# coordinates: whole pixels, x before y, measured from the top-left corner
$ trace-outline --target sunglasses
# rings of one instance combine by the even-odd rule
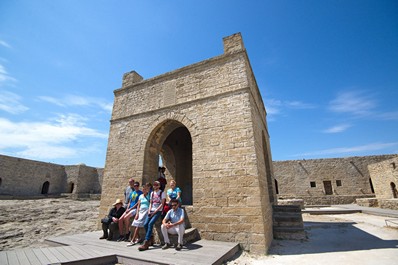
[[[177,204],[173,204],[170,206],[175,207],[177,206]]]

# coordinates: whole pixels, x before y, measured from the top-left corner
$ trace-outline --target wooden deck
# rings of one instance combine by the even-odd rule
[[[139,245],[127,247],[125,242],[121,242],[102,240],[97,239],[101,236],[102,232],[98,231],[81,234],[46,239],[53,247],[30,249],[20,249],[0,252],[0,265],[24,265],[59,264],[80,265],[113,264],[117,263],[128,264],[199,264],[222,264],[222,262],[232,257],[239,249],[239,245],[236,243],[202,240],[186,244],[181,251],[177,251],[173,248],[162,250],[160,246],[149,247],[151,249],[141,252],[137,250]]]

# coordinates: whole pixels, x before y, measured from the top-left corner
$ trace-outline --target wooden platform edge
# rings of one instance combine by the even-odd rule
[[[240,251],[240,247],[239,243],[235,243],[237,244],[226,253],[216,261],[213,265],[218,265],[225,264],[223,263],[233,257],[236,253]]]

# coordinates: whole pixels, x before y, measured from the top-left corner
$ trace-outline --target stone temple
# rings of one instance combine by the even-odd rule
[[[135,71],[124,74],[121,88],[114,90],[114,101],[103,180],[100,208],[100,216],[106,215],[109,208],[116,198],[121,198],[130,177],[141,183],[156,181],[160,156],[165,166],[168,180],[175,179],[182,192],[183,203],[192,227],[197,228],[202,239],[236,242],[244,249],[254,253],[266,253],[273,237],[272,228],[272,206],[276,198],[265,108],[240,33],[223,38],[224,54],[145,80]]]

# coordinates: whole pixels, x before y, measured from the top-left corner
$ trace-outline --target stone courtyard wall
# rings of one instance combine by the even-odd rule
[[[76,184],[80,182],[82,188],[80,190],[75,188],[75,193],[79,194],[92,192],[97,193],[101,193],[101,185],[100,181],[103,177],[98,174],[102,174],[102,169],[97,170],[97,168],[89,167],[84,165],[70,166],[66,166],[8,156],[0,155],[0,196],[5,197],[27,197],[47,195],[59,195],[63,193],[68,193],[68,183],[72,181]],[[42,194],[44,182],[48,182],[48,193]]]
[[[378,199],[394,199],[393,191],[391,185],[393,182],[398,190],[398,156],[395,157],[381,162],[368,165],[368,169],[370,173],[372,180],[377,200]],[[395,199],[397,199],[398,195],[397,193]],[[388,205],[388,202],[384,203]]]
[[[368,170],[368,165],[389,159],[398,155],[381,155],[377,156],[369,156],[340,158],[278,161],[273,162],[275,178],[278,184],[279,198],[287,199],[290,198],[300,198],[304,199],[306,204],[329,204],[326,202],[335,203],[354,203],[356,198],[370,197],[374,197],[370,182],[371,176]],[[328,195],[325,190],[324,181],[330,181],[332,188],[332,194]]]
[[[265,121],[265,110],[256,85],[240,35],[236,34],[224,39],[224,54],[156,77],[145,80],[134,71],[124,75],[122,88],[115,91],[115,95],[104,175],[100,211],[100,215],[104,215],[116,198],[121,197],[129,177],[133,177],[140,182],[152,181],[156,180],[157,160],[152,157],[159,153],[166,138],[175,129],[181,127],[188,129],[192,142],[192,186],[182,190],[182,196],[192,196],[193,200],[192,205],[185,205],[192,227],[197,228],[204,239],[239,242],[243,248],[254,253],[265,253],[272,240],[272,220],[270,194],[267,184],[264,156],[271,163],[268,134]],[[272,168],[267,170],[272,179]],[[264,146],[268,147],[267,151],[263,150]]]

